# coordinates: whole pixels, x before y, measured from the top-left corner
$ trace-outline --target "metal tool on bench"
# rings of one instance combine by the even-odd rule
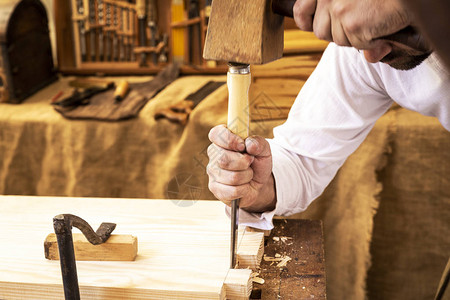
[[[102,244],[108,239],[117,225],[113,223],[102,223],[95,233],[91,226],[85,221],[79,217],[69,214],[62,214],[54,217],[53,222],[54,230],[57,237],[62,276],[65,299],[68,300],[80,300],[80,295],[79,290],[74,247],[72,235],[72,225],[81,230],[90,243],[94,245]]]
[[[190,25],[188,29],[189,39],[189,62],[194,65],[197,65],[201,63],[201,21]],[[189,0],[188,7],[188,18],[191,20],[200,18],[199,7],[199,0]]]
[[[186,125],[189,115],[196,106],[204,99],[214,91],[226,82],[209,81],[199,89],[195,92],[187,96],[184,100],[177,103],[161,110],[157,112],[154,116],[156,120],[164,118],[172,122],[181,124],[182,125]]]

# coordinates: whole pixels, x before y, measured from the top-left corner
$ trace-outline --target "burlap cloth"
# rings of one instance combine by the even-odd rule
[[[401,109],[393,109],[380,119],[364,143],[347,161],[326,191],[301,217],[306,218],[322,219],[324,223],[328,299],[364,299],[367,295],[372,299],[431,299],[450,253],[450,133],[446,132],[435,119]],[[195,205],[195,198],[214,199],[207,187],[205,168],[207,162],[206,149],[209,144],[207,134],[212,126],[226,122],[226,86],[221,87],[197,106],[185,127],[163,120],[156,121],[153,117],[155,111],[181,100],[210,80],[224,80],[224,76],[182,77],[161,92],[144,106],[137,118],[120,122],[76,121],[64,119],[49,104],[49,99],[59,90],[67,87],[67,80],[63,79],[20,105],[0,105],[0,194],[107,197],[180,198],[194,199],[190,204]],[[282,122],[282,120],[252,122],[251,133],[272,137],[272,128]]]

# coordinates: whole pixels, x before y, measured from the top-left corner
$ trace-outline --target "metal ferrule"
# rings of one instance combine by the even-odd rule
[[[240,74],[242,75],[251,73],[250,72],[250,65],[248,64],[234,63],[230,63],[228,64],[229,70],[228,72],[231,74]]]

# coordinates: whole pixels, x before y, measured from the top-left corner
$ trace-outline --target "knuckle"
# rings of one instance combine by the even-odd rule
[[[225,168],[229,167],[229,166],[231,162],[231,161],[228,156],[224,153],[221,155],[220,155],[217,162],[218,164],[221,168]]]
[[[347,18],[342,24],[342,25],[344,29],[347,34],[352,35],[356,35],[361,33],[362,28],[362,24],[355,18]]]
[[[347,6],[343,3],[339,1],[334,1],[332,5],[331,6],[330,11],[332,16],[338,19],[340,19],[346,14],[347,10]]]
[[[322,28],[315,27],[314,29],[314,33],[318,39],[325,40],[330,40],[330,39],[326,31]]]
[[[237,184],[241,183],[242,177],[241,173],[239,172],[232,172],[230,175],[230,179],[233,184]]]

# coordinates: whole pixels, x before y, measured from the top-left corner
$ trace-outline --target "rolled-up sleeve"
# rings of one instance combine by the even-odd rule
[[[377,65],[368,64],[356,49],[335,46],[332,42],[325,52],[319,64],[301,90],[290,112],[286,122],[274,129],[274,138],[268,140],[271,147],[273,162],[273,174],[275,179],[277,203],[275,210],[259,214],[240,211],[240,223],[263,229],[272,229],[272,218],[276,215],[285,216],[304,211],[323,191],[350,154],[354,152],[367,136],[378,118],[384,114],[393,102],[384,91],[383,84],[377,72]]]

